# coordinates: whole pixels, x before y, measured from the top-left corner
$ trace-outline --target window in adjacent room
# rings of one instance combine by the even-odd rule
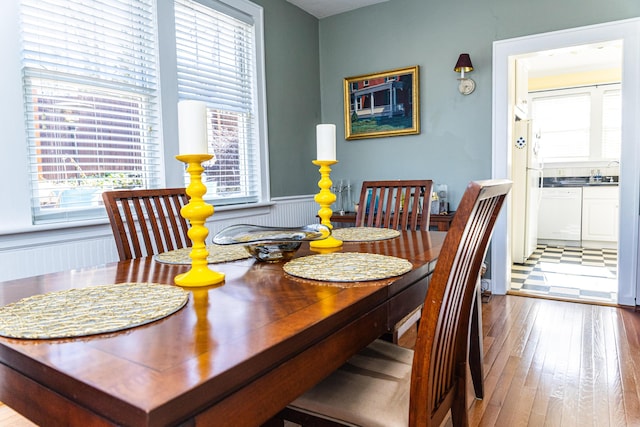
[[[619,160],[621,143],[621,101],[619,84],[611,84],[578,88],[553,90],[531,93],[533,130],[540,137],[541,153],[545,163],[563,162]]]
[[[540,97],[533,100],[533,118],[534,128],[540,137],[541,154],[545,162],[569,160],[588,160],[589,151],[591,100],[589,94],[573,94],[569,95],[561,95]]]

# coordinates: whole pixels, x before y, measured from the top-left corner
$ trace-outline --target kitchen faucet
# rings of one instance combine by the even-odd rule
[[[614,165],[619,167],[620,163],[619,161],[615,160],[611,161],[610,161],[607,166],[608,167],[614,166]],[[614,182],[614,177],[612,176],[609,177],[609,182]]]

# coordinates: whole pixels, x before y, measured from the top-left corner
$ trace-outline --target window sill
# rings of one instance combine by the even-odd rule
[[[41,233],[43,238],[47,236],[58,235],[62,232],[72,234],[80,234],[88,231],[94,237],[97,230],[108,232],[109,235],[112,231],[107,228],[109,222],[105,215],[104,218],[64,223],[54,223],[38,225],[22,226],[12,227],[8,224],[4,224],[5,228],[0,228],[0,236],[10,240],[11,235],[20,235],[21,240],[28,235],[36,236]],[[214,214],[208,221],[243,218],[269,214],[271,209],[275,202],[263,202],[249,205],[233,205],[214,207]],[[4,245],[0,244],[0,248]]]

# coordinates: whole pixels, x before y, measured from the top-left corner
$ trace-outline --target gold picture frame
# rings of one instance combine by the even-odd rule
[[[349,77],[344,79],[344,114],[345,136],[347,140],[417,134],[419,133],[419,66],[413,66],[371,74]]]

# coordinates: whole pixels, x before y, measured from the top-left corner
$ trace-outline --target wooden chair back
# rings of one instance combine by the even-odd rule
[[[385,181],[364,181],[360,194],[358,209],[356,216],[355,227],[381,227],[394,229],[429,230],[430,203],[433,184],[431,180],[387,180]]]
[[[476,296],[479,274],[497,217],[512,183],[506,180],[488,180],[470,183],[464,193],[442,247],[426,296],[419,326],[412,368],[409,425],[414,426],[439,426],[451,408],[453,426],[467,426],[466,384],[469,325],[472,309]]]
[[[188,203],[188,197],[184,188],[167,189],[129,190],[106,191],[102,195],[105,206],[113,232],[120,261],[142,257],[191,246],[191,241],[188,237],[188,223],[180,214],[180,209]]]

